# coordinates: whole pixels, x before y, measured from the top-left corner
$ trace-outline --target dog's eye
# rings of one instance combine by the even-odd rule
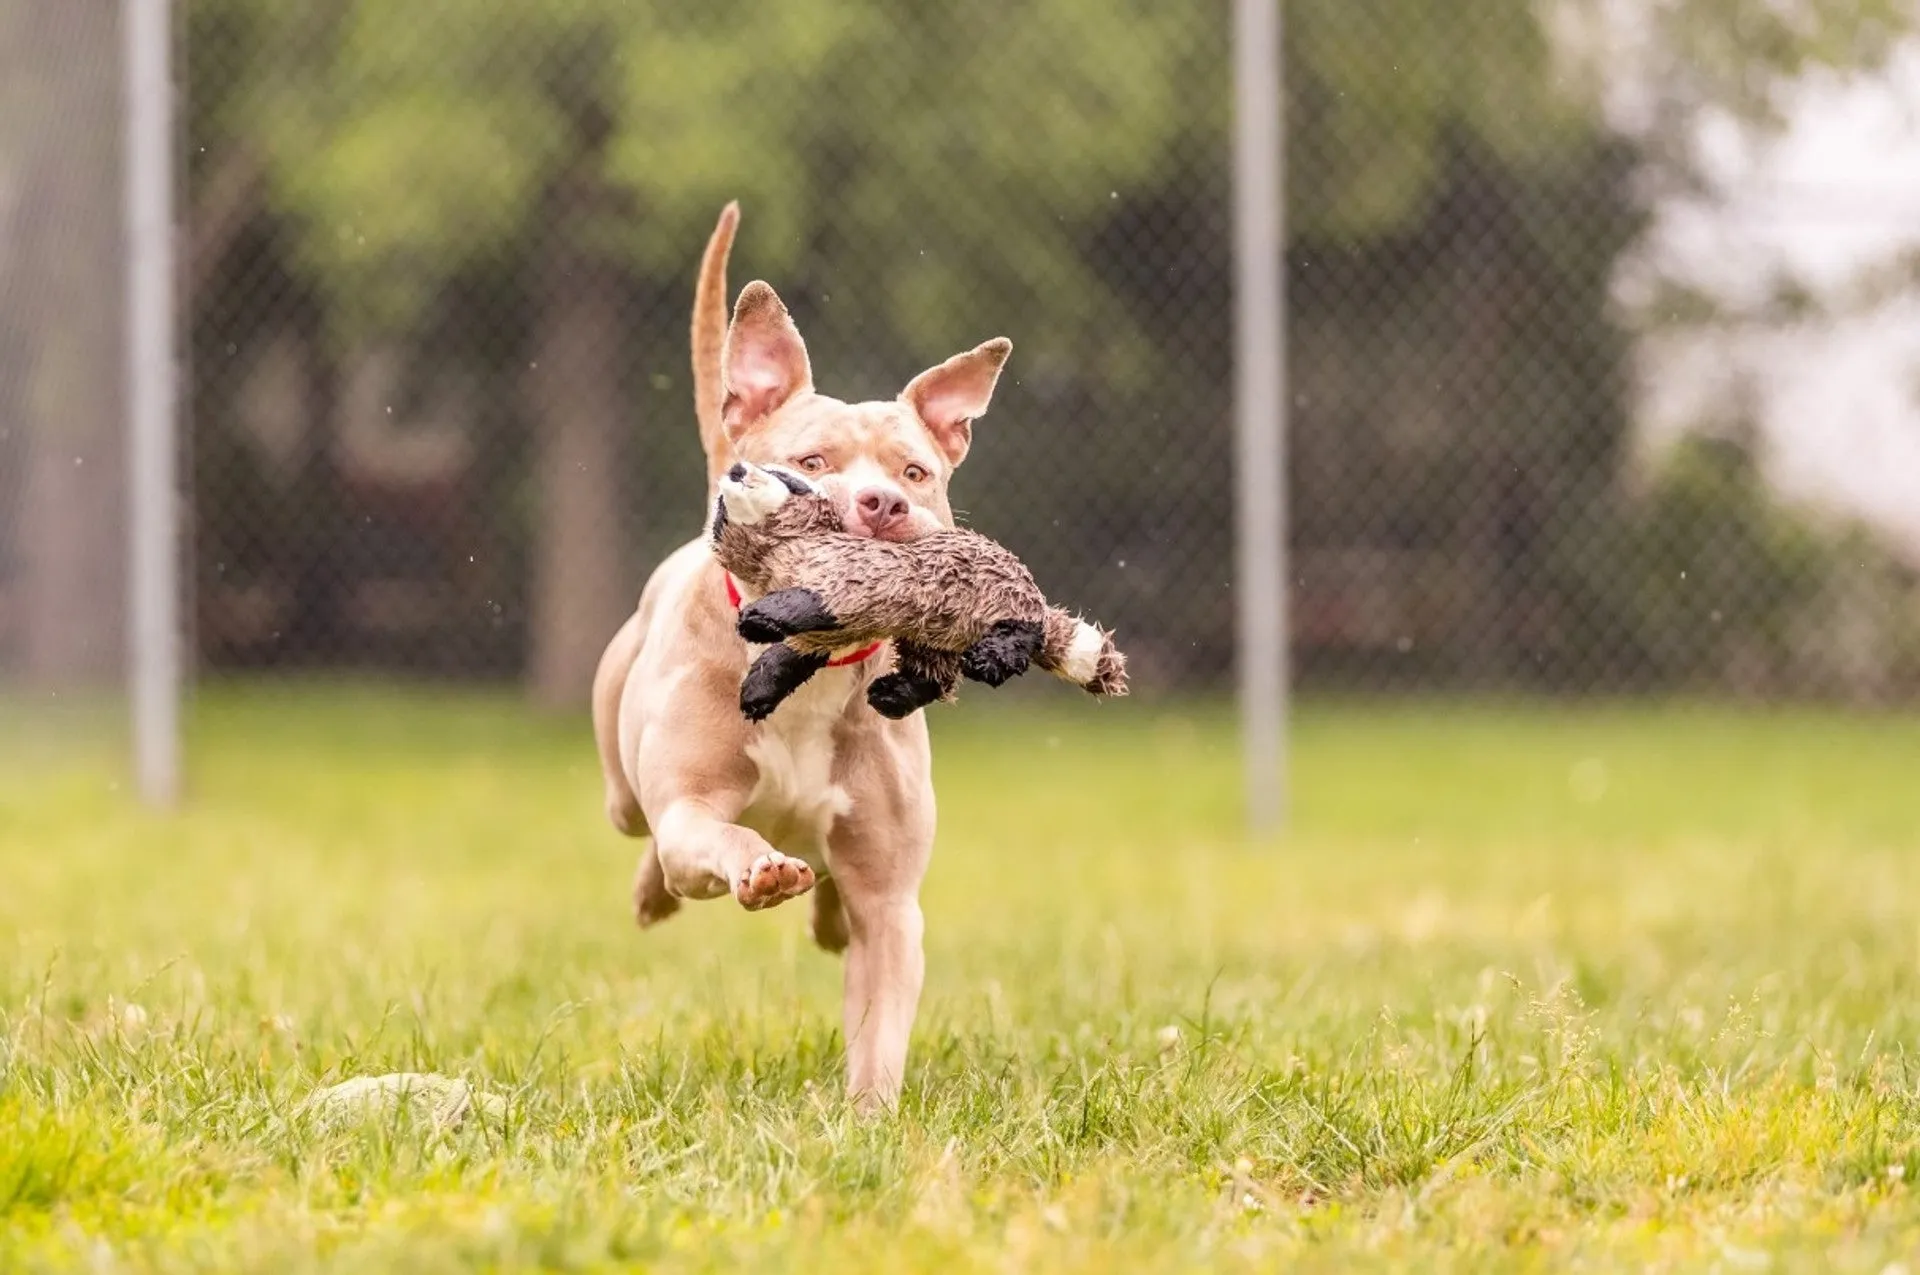
[[[819,473],[827,468],[827,462],[823,456],[816,454],[811,454],[801,459],[798,463],[799,467],[806,473]]]
[[[904,471],[904,476],[910,483],[920,483],[926,481],[930,476],[928,471],[923,467],[916,464],[909,464]]]

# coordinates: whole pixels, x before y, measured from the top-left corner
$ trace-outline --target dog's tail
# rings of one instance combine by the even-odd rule
[[[731,462],[731,450],[723,429],[724,386],[722,365],[728,325],[726,270],[739,219],[738,202],[729,202],[723,209],[703,254],[696,286],[691,327],[691,353],[696,415],[701,443],[706,456],[710,489]]]
[[[1049,607],[1045,617],[1042,648],[1035,662],[1048,671],[1098,696],[1117,697],[1128,693],[1125,656],[1116,646],[1110,633],[1099,625],[1077,618],[1056,607]]]

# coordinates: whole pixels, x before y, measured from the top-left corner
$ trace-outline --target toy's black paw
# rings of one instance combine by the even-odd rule
[[[771,644],[797,634],[830,630],[838,624],[819,594],[804,588],[790,588],[771,593],[741,608],[737,622],[737,630],[742,638],[755,644]]]
[[[762,722],[790,695],[827,664],[827,656],[800,652],[783,645],[774,645],[760,655],[751,666],[741,684],[740,705],[743,715],[751,722]]]
[[[893,720],[899,720],[941,699],[941,687],[934,680],[901,672],[893,672],[876,679],[868,687],[867,698],[871,707],[881,715]]]
[[[968,679],[998,688],[1012,678],[1024,674],[1042,647],[1044,636],[1043,626],[1036,621],[1000,621],[961,655],[961,671]]]

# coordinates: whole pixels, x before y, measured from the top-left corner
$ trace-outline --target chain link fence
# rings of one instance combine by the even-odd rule
[[[1013,363],[953,490],[966,521],[1022,552],[1047,588],[1119,627],[1144,691],[1210,692],[1231,678],[1233,623],[1228,6],[1054,0],[938,6],[811,0],[277,2],[183,0],[181,239],[192,656],[202,674],[362,671],[522,683],[544,704],[582,705],[594,661],[656,560],[697,530],[701,487],[686,341],[694,266],[717,211],[735,197],[745,210],[730,282],[768,278],[794,311],[824,393],[891,397],[918,370],[995,334],[1014,339]],[[1414,0],[1303,0],[1287,5],[1291,608],[1297,677],[1305,687],[1830,695],[1885,702],[1920,693],[1914,545],[1774,493],[1764,432],[1735,399],[1652,446],[1641,409],[1674,306],[1623,296],[1704,105],[1683,102],[1628,128],[1609,112],[1607,79],[1577,74],[1590,30],[1522,0],[1439,7]],[[116,5],[108,0],[0,0],[0,670],[32,686],[112,677],[124,643]]]

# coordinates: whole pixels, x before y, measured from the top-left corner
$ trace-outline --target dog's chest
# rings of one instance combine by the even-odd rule
[[[817,870],[833,822],[851,808],[851,796],[834,781],[835,732],[858,686],[858,669],[848,667],[823,669],[786,700],[760,728],[745,750],[758,771],[755,786],[740,822],[757,831],[784,852],[808,859]]]

